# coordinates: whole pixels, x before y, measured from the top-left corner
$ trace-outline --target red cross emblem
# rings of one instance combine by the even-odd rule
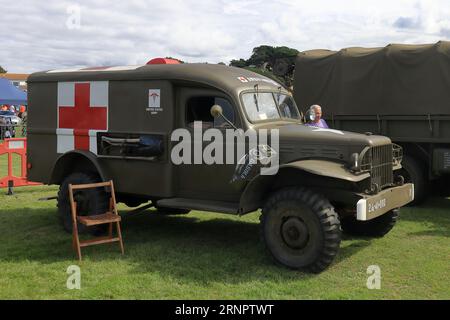
[[[85,150],[89,150],[96,153],[96,131],[107,131],[108,107],[108,82],[100,81],[95,82],[75,83],[67,82],[58,84],[58,153],[66,152],[74,149]]]

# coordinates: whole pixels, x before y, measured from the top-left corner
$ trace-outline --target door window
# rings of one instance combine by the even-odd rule
[[[214,118],[210,112],[211,107],[216,104],[222,107],[224,116],[228,118],[233,124],[235,120],[234,110],[233,107],[229,101],[225,98],[213,96],[199,96],[197,97],[192,97],[188,99],[186,107],[186,122],[187,126],[193,128],[195,121],[202,121],[202,125],[204,129],[213,128],[230,128],[231,126],[221,117]]]

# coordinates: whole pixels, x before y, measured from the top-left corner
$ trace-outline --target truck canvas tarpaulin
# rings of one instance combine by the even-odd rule
[[[407,45],[391,44],[383,48],[349,48],[338,51],[322,50],[312,50],[299,53],[296,59],[296,65],[294,77],[295,87],[294,97],[300,109],[305,111],[311,104],[319,104],[324,108],[324,112],[330,117],[334,115],[400,115],[404,114],[415,115],[445,115],[450,114],[449,104],[450,100],[450,41],[441,41],[435,44],[427,45]]]

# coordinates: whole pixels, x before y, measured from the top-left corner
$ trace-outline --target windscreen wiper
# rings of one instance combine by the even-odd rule
[[[255,84],[254,86],[255,92],[253,98],[254,96],[254,102],[258,113],[260,112],[259,109],[258,100],[257,95],[259,94],[258,91],[258,84]]]

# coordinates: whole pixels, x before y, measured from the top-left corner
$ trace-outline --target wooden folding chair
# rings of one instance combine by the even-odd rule
[[[120,224],[121,218],[118,214],[114,189],[112,180],[106,182],[87,184],[79,184],[77,185],[69,184],[69,193],[72,217],[73,229],[73,246],[77,253],[79,259],[81,262],[81,247],[114,242],[119,242],[122,254],[124,254],[124,248],[123,244]],[[73,190],[78,190],[94,188],[98,188],[99,187],[110,187],[110,192],[109,211],[101,214],[82,216],[77,215],[77,204],[74,200]],[[78,222],[88,227],[104,224],[109,224],[108,236],[98,237],[88,240],[80,241],[78,233]],[[116,223],[117,237],[113,237],[113,224]]]

